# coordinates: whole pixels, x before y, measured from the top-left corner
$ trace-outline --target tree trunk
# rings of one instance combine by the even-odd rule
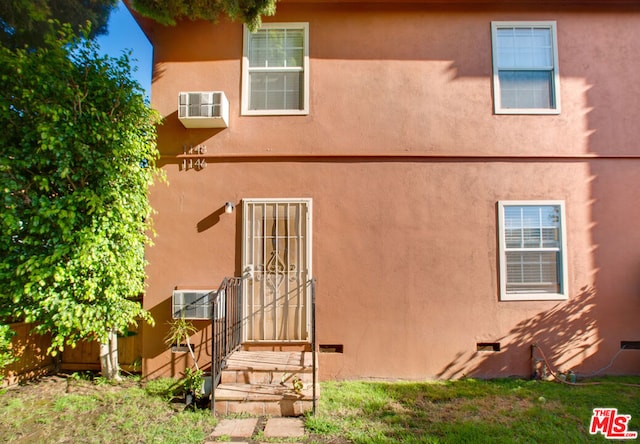
[[[118,381],[122,380],[119,370],[118,353],[118,340],[116,330],[110,330],[108,334],[108,339],[106,343],[100,343],[100,360],[102,376],[109,380],[114,380]]]

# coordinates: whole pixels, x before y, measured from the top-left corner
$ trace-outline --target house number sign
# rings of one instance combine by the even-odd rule
[[[200,170],[205,168],[207,164],[206,160],[203,156],[207,151],[206,145],[195,145],[197,146],[190,145],[188,148],[187,145],[183,145],[183,150],[182,163],[182,171],[187,171],[192,169],[196,170]]]

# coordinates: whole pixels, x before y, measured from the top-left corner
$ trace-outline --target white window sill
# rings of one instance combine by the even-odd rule
[[[496,115],[560,115],[560,109],[550,109],[539,109],[496,109],[495,112]]]
[[[522,293],[520,294],[506,294],[501,295],[500,301],[564,301],[568,300],[568,296],[563,294],[538,294]]]
[[[309,115],[308,110],[248,110],[241,113],[242,116],[300,116]]]

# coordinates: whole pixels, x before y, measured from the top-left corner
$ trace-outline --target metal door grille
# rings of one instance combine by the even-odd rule
[[[299,341],[308,339],[309,304],[308,299],[309,292],[308,283],[311,275],[310,264],[311,201],[306,199],[257,200],[244,200],[244,237],[243,268],[246,281],[245,289],[246,337],[247,341]]]

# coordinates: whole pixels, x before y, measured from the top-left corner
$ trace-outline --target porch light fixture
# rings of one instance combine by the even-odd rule
[[[224,210],[226,214],[230,214],[233,213],[235,205],[231,202],[229,201],[225,203],[225,205]]]

